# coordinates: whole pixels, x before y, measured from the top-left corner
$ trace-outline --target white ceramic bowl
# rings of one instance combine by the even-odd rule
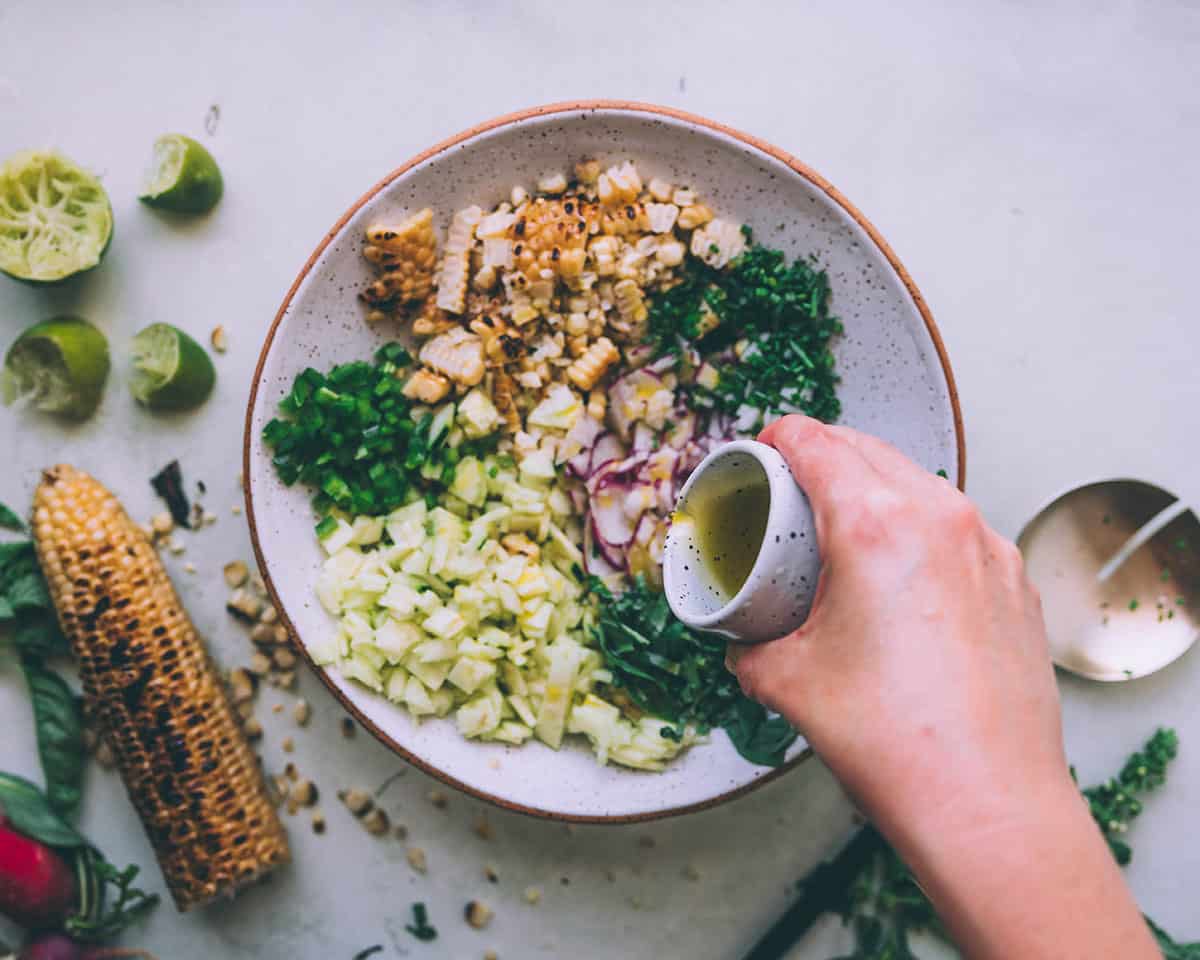
[[[471,203],[500,202],[516,183],[530,185],[542,174],[584,157],[636,160],[640,171],[693,185],[716,210],[750,224],[759,240],[796,256],[814,255],[830,275],[834,308],[847,331],[836,347],[844,423],[882,436],[931,470],[945,469],[953,481],[962,481],[964,452],[960,414],[950,368],[935,326],[915,286],[875,229],[824,179],[775,147],[706,120],[664,108],[614,101],[588,101],[542,107],[490,121],[433,147],[401,166],[369,190],[323,238],[284,299],[263,346],[248,404],[244,452],[247,508],[254,548],[272,599],[302,648],[335,627],[312,593],[322,555],[313,534],[308,490],[284,487],[275,476],[260,434],[297,373],[308,364],[319,368],[367,357],[388,333],[368,328],[354,293],[371,279],[360,252],[363,227],[376,219],[393,220],[430,205],[444,226],[451,212]],[[650,774],[599,766],[584,745],[565,745],[557,754],[537,742],[519,748],[465,741],[450,722],[413,723],[404,710],[330,672],[314,668],[345,708],[394,751],[453,786],[518,811],[578,821],[607,822],[647,819],[701,809],[736,796],[790,769],[809,754],[804,742],[795,743],[783,768],[756,767],[742,760],[721,731],[687,753],[662,774]]]

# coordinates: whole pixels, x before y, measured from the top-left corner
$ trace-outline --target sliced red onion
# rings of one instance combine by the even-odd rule
[[[660,358],[647,366],[646,371],[657,374],[663,374],[673,369],[678,364],[678,359],[674,354],[669,354]]]
[[[638,421],[634,426],[631,450],[639,452],[643,452],[650,451],[655,446],[655,431],[647,423]]]
[[[649,361],[653,354],[654,349],[652,345],[648,344],[640,344],[631,348],[626,351],[626,359],[627,365],[631,368],[637,368],[643,366]]]
[[[604,540],[596,523],[594,512],[590,517],[589,525],[592,530],[592,539],[594,552],[608,565],[617,570],[627,570],[627,562],[626,549],[632,542],[632,534],[629,543],[622,545],[612,544]]]
[[[590,520],[585,523],[584,536],[584,568],[587,573],[604,578],[620,572],[622,568],[623,558],[616,564],[611,563],[599,550]]]
[[[611,432],[605,432],[600,435],[593,445],[588,471],[589,476],[593,476],[600,468],[609,463],[616,462],[625,457],[625,449],[619,438]]]
[[[678,499],[679,487],[672,481],[660,481],[656,486],[656,491],[658,502],[658,509],[660,513],[669,516],[675,508]]]
[[[694,435],[696,427],[696,414],[689,412],[676,420],[667,433],[666,438],[667,444],[677,450],[682,449]]]
[[[606,547],[625,547],[632,541],[637,519],[628,517],[625,511],[625,501],[629,488],[622,484],[615,484],[591,496],[590,505],[590,514],[597,540],[602,550]]]
[[[635,529],[633,539],[636,544],[643,546],[648,545],[652,539],[659,523],[659,519],[656,515],[649,513],[644,513],[641,517]]]
[[[623,376],[614,383],[609,395],[608,412],[609,422],[623,439],[629,438],[633,422],[644,410],[646,397],[661,387],[661,380],[658,376],[646,370],[638,369]]]
[[[632,486],[625,495],[623,503],[623,508],[625,515],[633,523],[647,511],[654,508],[657,502],[656,492],[651,484],[639,483]]]

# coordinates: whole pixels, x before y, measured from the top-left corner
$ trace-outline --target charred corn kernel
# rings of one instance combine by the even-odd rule
[[[618,312],[625,321],[632,324],[641,324],[648,318],[648,311],[641,288],[632,279],[625,279],[617,282],[614,286],[614,299]]]
[[[424,344],[419,352],[419,360],[438,373],[466,386],[476,386],[483,378],[485,371],[483,348],[483,341],[476,335],[461,327],[456,327],[446,332],[439,334]]]
[[[670,183],[659,177],[653,177],[647,186],[647,190],[655,200],[661,203],[666,203],[670,202],[674,191],[674,187]]]
[[[587,186],[595,185],[600,175],[601,167],[599,161],[592,159],[587,159],[576,164],[574,168],[575,175],[580,184]]]
[[[600,390],[592,390],[588,395],[587,405],[586,409],[589,416],[598,421],[603,422],[605,415],[607,403],[607,397],[606,393]]]
[[[691,253],[713,268],[720,269],[745,252],[746,240],[740,224],[716,219],[694,232],[691,239]]]
[[[365,258],[385,271],[376,282],[367,287],[360,295],[364,300],[373,304],[391,303],[402,304],[419,300],[427,296],[432,289],[436,255],[436,237],[433,230],[433,212],[427,207],[396,226],[374,225],[366,230],[367,245],[364,249]]]
[[[406,383],[402,391],[404,395],[411,399],[427,404],[434,404],[439,402],[448,394],[450,387],[450,381],[445,377],[423,368],[416,371]]]
[[[567,315],[565,323],[565,330],[568,336],[576,337],[587,333],[589,326],[588,318],[585,312],[572,312]]]
[[[515,386],[511,376],[502,369],[497,369],[493,378],[492,395],[493,404],[503,417],[506,432],[514,433],[520,429],[521,421],[515,400]]]
[[[667,203],[647,203],[645,207],[646,219],[650,230],[657,234],[663,234],[670,233],[673,229],[679,214],[679,208],[673,204]]]
[[[482,210],[477,206],[471,206],[456,213],[451,222],[444,250],[442,262],[437,275],[437,289],[436,306],[448,312],[458,314],[464,310],[471,248],[474,242],[474,231],[482,217]]]
[[[692,339],[698,340],[714,330],[721,323],[721,317],[704,298],[700,299],[699,314]]]
[[[376,308],[374,308],[368,311],[365,318],[368,324],[372,325],[376,325],[385,321],[388,317],[387,312]]]
[[[620,358],[619,352],[611,340],[606,337],[600,337],[589,347],[587,351],[567,368],[567,378],[582,391],[590,391],[610,366]]]
[[[642,181],[634,165],[627,161],[619,166],[615,165],[609,168],[599,176],[597,187],[599,199],[606,205],[617,205],[630,203],[636,199],[642,188]]]
[[[681,242],[673,239],[666,240],[658,246],[655,252],[655,259],[664,266],[673,267],[681,264],[687,250]]]
[[[556,195],[565,192],[567,185],[567,177],[560,171],[556,171],[545,175],[538,180],[537,185],[538,192]]]
[[[507,233],[512,242],[513,264],[530,283],[564,274],[564,266],[569,275],[577,275],[584,262],[572,251],[584,249],[589,235],[589,224],[599,219],[596,205],[576,197],[552,198],[539,197],[517,212],[517,217]]]
[[[592,239],[588,246],[588,253],[598,276],[609,276],[616,270],[616,260],[620,242],[615,236],[599,236]]]
[[[438,307],[434,298],[429,297],[422,303],[413,320],[411,329],[414,335],[421,336],[432,336],[454,328],[458,326],[458,322],[450,317]]]
[[[496,268],[493,266],[485,265],[475,272],[471,282],[472,289],[481,292],[485,292],[491,290],[495,285],[497,278]]]
[[[712,220],[714,214],[707,206],[700,204],[692,204],[681,209],[676,223],[682,230],[692,230]]]
[[[528,193],[524,187],[520,185],[516,185],[511,188],[510,197],[511,204],[515,207],[525,202],[528,198]]]
[[[607,208],[601,218],[601,233],[613,236],[628,237],[643,232],[648,228],[644,206],[639,202],[632,202],[619,206]]]
[[[567,340],[567,351],[571,357],[576,358],[582,356],[587,350],[589,343],[588,339],[586,335],[573,336]]]
[[[520,386],[526,389],[533,390],[537,390],[542,387],[545,381],[541,374],[534,370],[520,372],[515,379]]]
[[[289,858],[287,842],[256,763],[219,676],[156,555],[115,498],[93,478],[67,465],[46,469],[34,499],[34,540],[63,631],[77,657],[86,698],[108,733],[127,791],[142,821],[179,910],[184,910],[232,893]]]
[[[689,206],[696,203],[697,198],[696,194],[692,189],[685,187],[679,187],[674,190],[670,200],[678,206],[683,207]]]

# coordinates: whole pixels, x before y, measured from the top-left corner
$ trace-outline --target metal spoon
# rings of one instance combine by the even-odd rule
[[[1169,664],[1186,652],[1200,635],[1200,518],[1169,491],[1141,480],[1117,479],[1088,484],[1064,493],[1039,512],[1023,529],[1018,539],[1029,576],[1041,593],[1052,658],[1062,668],[1095,680],[1120,681],[1148,675]]]

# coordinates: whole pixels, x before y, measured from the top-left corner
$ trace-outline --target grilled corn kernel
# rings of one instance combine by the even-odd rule
[[[574,170],[577,179],[583,186],[591,186],[596,184],[601,172],[601,167],[599,162],[594,159],[587,159],[576,164]]]
[[[642,324],[648,317],[648,311],[641,288],[632,280],[626,279],[618,282],[614,285],[614,298],[617,309],[622,318],[630,324]]]
[[[683,207],[678,216],[677,223],[681,230],[691,230],[704,224],[713,219],[713,212],[706,206],[699,203]]]
[[[587,407],[587,414],[597,421],[603,422],[607,405],[607,396],[605,392],[600,390],[593,390],[588,394]]]
[[[476,386],[482,379],[485,372],[483,342],[478,336],[461,327],[456,327],[435,337],[424,344],[419,353],[419,360],[440,374],[466,386]]]
[[[395,227],[375,225],[366,230],[367,245],[364,249],[365,258],[385,271],[378,280],[363,291],[361,297],[370,304],[401,304],[422,299],[431,292],[436,258],[436,240],[432,224],[433,212],[427,207]]]
[[[405,385],[402,392],[407,397],[426,404],[434,404],[439,402],[448,394],[450,387],[450,381],[445,377],[423,368],[414,372]]]
[[[619,166],[612,166],[599,176],[597,188],[600,201],[607,205],[617,205],[630,203],[636,199],[642,188],[642,181],[634,165],[627,161]]]
[[[589,347],[587,351],[567,368],[567,378],[582,391],[590,391],[610,366],[620,358],[619,352],[611,340],[606,337],[601,337]]]
[[[62,464],[45,471],[34,500],[34,542],[63,629],[78,660],[86,698],[108,733],[125,785],[146,830],[178,908],[184,910],[232,893],[290,857],[286,839],[254,758],[220,678],[177,597],[160,560],[114,497],[91,476]]]

